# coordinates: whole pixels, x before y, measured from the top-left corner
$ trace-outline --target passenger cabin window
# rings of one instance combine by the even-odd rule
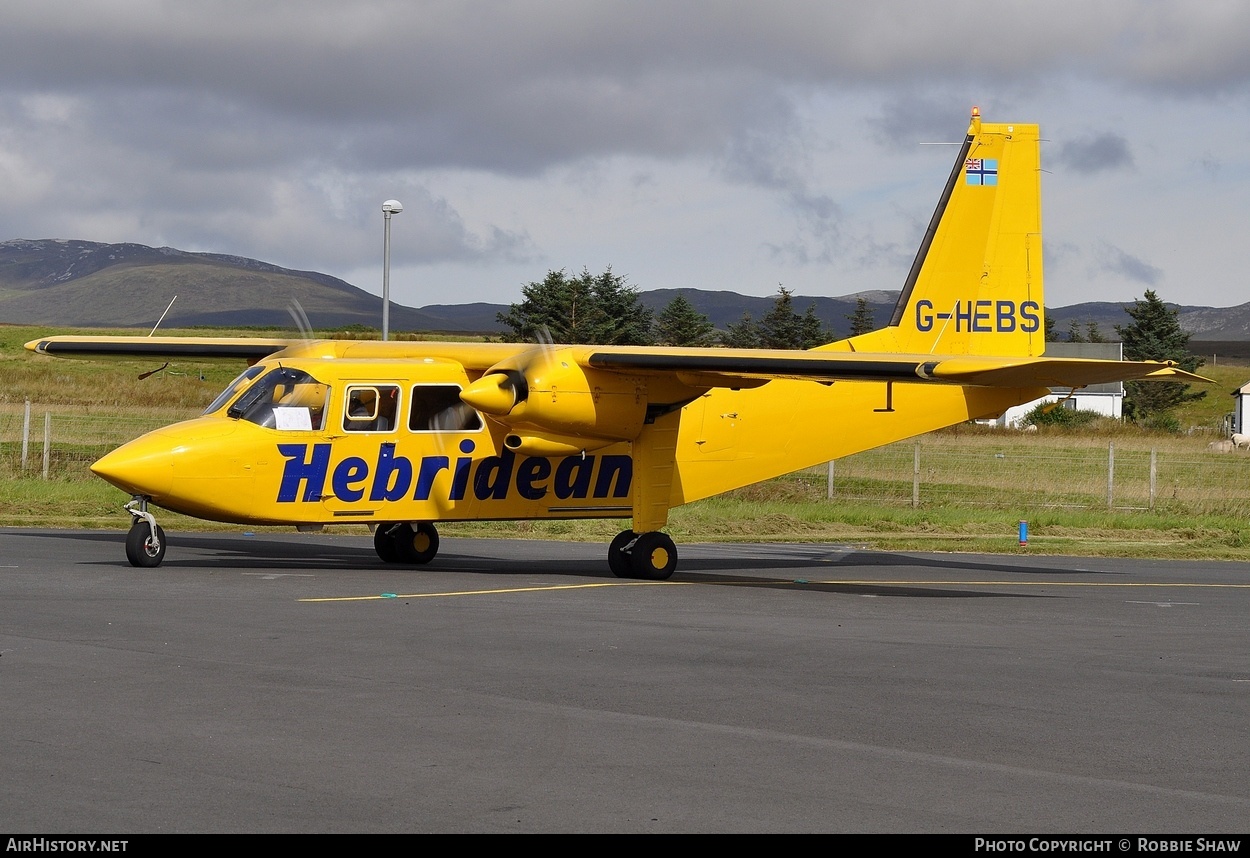
[[[321,383],[304,371],[288,367],[277,367],[262,376],[243,392],[227,411],[229,417],[246,420],[267,428],[310,431],[324,428],[325,412],[330,390],[329,386]],[[235,388],[248,376],[245,372],[230,388]]]
[[[460,387],[456,385],[419,385],[413,387],[408,428],[413,432],[457,432],[476,431],[482,428],[482,419],[476,410],[460,400]]]
[[[384,432],[394,431],[399,400],[399,387],[395,385],[354,385],[347,389],[343,428],[348,431],[359,432],[367,431]]]

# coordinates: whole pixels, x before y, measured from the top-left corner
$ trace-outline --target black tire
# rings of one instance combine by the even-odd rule
[[[164,530],[157,524],[155,528],[156,544],[152,540],[152,529],[148,522],[141,519],[135,521],[126,537],[126,556],[132,566],[143,568],[154,568],[161,564],[165,555],[167,545]]]
[[[439,547],[439,537],[435,526],[428,522],[418,522],[415,527],[405,522],[395,526],[392,532],[398,554],[399,562],[414,564],[426,564],[435,558]]]
[[[634,577],[647,580],[666,580],[672,575],[676,567],[677,555],[675,544],[667,534],[657,531],[640,534],[632,549],[629,558]]]
[[[387,563],[396,563],[400,562],[399,550],[396,539],[395,532],[399,525],[395,523],[384,523],[377,526],[374,533],[374,544],[375,550],[380,559]]]
[[[619,533],[611,542],[608,549],[608,564],[611,571],[618,578],[631,578],[633,574],[629,555],[624,552],[624,547],[637,538],[637,534],[630,530],[626,530]]]

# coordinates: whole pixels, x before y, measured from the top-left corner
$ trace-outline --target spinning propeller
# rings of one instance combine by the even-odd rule
[[[557,349],[549,329],[544,325],[537,329],[535,347],[490,368],[476,381],[470,384],[461,394],[461,400],[484,413],[499,417],[509,415],[517,406],[526,402],[531,391],[530,378],[542,372]]]

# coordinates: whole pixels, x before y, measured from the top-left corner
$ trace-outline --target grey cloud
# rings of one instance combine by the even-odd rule
[[[844,212],[834,198],[811,187],[806,177],[810,175],[810,148],[813,144],[813,134],[788,115],[785,122],[767,126],[764,131],[736,136],[727,148],[722,170],[729,179],[753,184],[777,192],[795,221],[795,234],[785,240],[764,242],[770,256],[798,265],[832,262],[842,250]]]
[[[780,224],[761,212],[759,234],[787,259],[847,266],[906,265],[912,251],[853,231],[854,206],[811,178],[813,140],[855,134],[892,147],[961,140],[972,103],[990,118],[1000,106],[1030,108],[1009,118],[1035,122],[1035,107],[1063,88],[1215,100],[1250,81],[1250,55],[1240,48],[1250,27],[1250,5],[1110,0],[1106,3],[883,0],[856,4],[792,0],[537,0],[528,3],[388,0],[204,0],[193,5],[147,0],[7,0],[0,42],[0,228],[4,234],[123,240],[249,255],[294,267],[359,270],[378,256],[377,204],[391,195],[404,199],[416,262],[530,261],[559,248],[537,248],[530,236],[559,233],[524,207],[549,201],[541,182],[578,166],[635,157],[634,175],[665,174],[660,162],[706,162],[725,179],[769,189],[791,219]],[[1131,165],[1126,132],[1075,141],[1059,155],[1075,171]],[[454,198],[422,197],[428,187],[454,194],[468,183],[481,193],[475,211],[523,212],[506,221],[465,223]],[[822,116],[819,134],[801,123],[829,105],[850,106],[848,118]],[[861,108],[868,98],[880,99],[878,113]]]
[[[1098,135],[1065,142],[1060,145],[1057,158],[1059,163],[1079,173],[1089,174],[1124,168],[1131,168],[1134,162],[1127,141],[1121,136],[1109,132]]]
[[[1163,271],[1139,258],[1131,255],[1117,247],[1105,245],[1098,252],[1098,264],[1101,269],[1117,274],[1127,279],[1149,286],[1154,286],[1162,279]]]
[[[921,144],[961,144],[967,131],[971,107],[976,106],[963,97],[947,94],[926,95],[910,92],[887,100],[879,115],[870,121],[875,140],[884,147],[906,152]]]
[[[830,4],[815,2],[537,2],[528,4],[368,2],[205,2],[173,7],[153,2],[75,4],[76,15],[65,15],[53,1],[6,3],[6,25],[0,33],[0,77],[5,87],[90,95],[105,104],[125,102],[137,86],[230,104],[243,126],[275,115],[317,137],[332,136],[344,153],[422,163],[533,171],[564,159],[613,151],[664,154],[703,150],[754,120],[759,104],[779,87],[858,87],[993,79],[996,87],[1058,69],[1080,68],[1136,86],[1178,89],[1224,88],[1250,79],[1250,60],[1239,48],[1250,25],[1250,6],[1119,1],[1102,4],[999,2]],[[394,129],[390,140],[370,147],[379,126]]]
[[[1213,180],[1217,179],[1223,167],[1222,160],[1210,154],[1205,154],[1197,160],[1197,167],[1208,179]]]

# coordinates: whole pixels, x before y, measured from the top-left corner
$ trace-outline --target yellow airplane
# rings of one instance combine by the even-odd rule
[[[678,560],[675,543],[663,530],[672,507],[971,419],[991,417],[1047,394],[1052,386],[1075,387],[1118,380],[1207,381],[1165,362],[1131,362],[1045,357],[1038,126],[983,123],[975,107],[966,136],[887,327],[807,351],[479,343],[324,341],[249,338],[51,337],[25,345],[40,354],[68,357],[238,358],[250,364],[199,417],[148,433],[94,462],[91,471],[132,496],[126,554],[134,566],[158,567],[166,552],[166,537],[150,510],[154,506],[209,520],[254,525],[292,525],[308,531],[343,522],[370,526],[378,556],[388,563],[423,564],[433,560],[440,544],[435,522],[473,520],[631,518],[608,548],[608,567],[619,577],[661,580],[671,576]]]

